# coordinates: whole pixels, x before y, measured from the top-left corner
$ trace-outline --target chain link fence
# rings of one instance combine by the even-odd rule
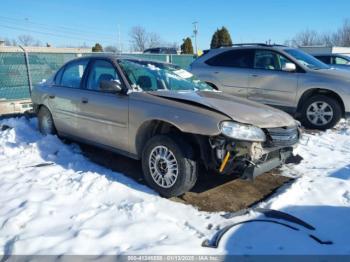
[[[91,52],[55,52],[44,50],[46,48],[41,48],[45,51],[34,51],[22,50],[18,48],[14,51],[10,52],[3,51],[3,47],[0,51],[0,101],[9,101],[30,99],[30,84],[35,85],[45,79],[47,79],[51,76],[66,62],[79,56],[84,56],[91,55]],[[129,57],[133,57],[143,59],[153,60],[172,63],[178,65],[183,68],[187,68],[194,59],[194,55],[177,55],[155,54],[124,54]],[[59,48],[54,49],[57,51]]]

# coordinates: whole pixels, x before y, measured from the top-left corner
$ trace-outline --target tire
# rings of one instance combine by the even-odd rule
[[[53,120],[52,116],[48,108],[44,106],[41,106],[37,115],[38,117],[38,123],[39,131],[44,135],[53,135],[57,133],[56,130]]]
[[[173,137],[162,135],[158,135],[151,138],[147,143],[144,148],[142,156],[142,166],[144,178],[148,185],[156,191],[162,196],[168,198],[181,195],[190,190],[195,184],[197,180],[197,162],[193,158],[193,152],[190,145]],[[166,161],[164,158],[160,157],[167,149],[167,157]],[[175,170],[169,170],[169,167],[173,167]]]
[[[304,104],[302,108],[301,115],[301,121],[304,127],[308,128],[313,129],[325,130],[334,127],[338,123],[341,118],[342,114],[342,110],[340,104],[336,99],[322,95],[315,95],[308,99]],[[315,109],[319,109],[321,112],[315,112]],[[321,110],[324,105],[327,107],[325,109]]]

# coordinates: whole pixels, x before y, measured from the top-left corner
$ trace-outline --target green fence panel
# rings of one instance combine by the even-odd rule
[[[172,63],[181,67],[185,69],[187,69],[189,66],[194,60],[195,59],[193,55],[171,55],[171,63]]]
[[[32,82],[33,86],[40,82],[44,79],[47,79],[53,75],[62,65],[68,61],[77,57],[76,54],[68,53],[28,53]]]
[[[10,52],[8,53],[0,53],[0,99],[4,100],[29,98],[29,91],[27,73],[25,63],[25,58],[24,53],[14,53]]]

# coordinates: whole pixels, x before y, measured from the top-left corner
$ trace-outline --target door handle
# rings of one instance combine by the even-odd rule
[[[55,95],[49,95],[50,100],[51,99],[54,99],[55,97]]]
[[[86,98],[82,98],[81,102],[84,104],[87,104],[88,103],[88,99]]]

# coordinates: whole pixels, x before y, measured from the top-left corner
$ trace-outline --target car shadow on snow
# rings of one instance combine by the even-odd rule
[[[76,172],[85,172],[94,171],[97,169],[88,164],[92,164],[108,169],[114,172],[103,172],[101,173],[111,180],[123,183],[134,189],[141,190],[148,193],[158,194],[146,186],[142,173],[141,161],[135,160],[116,153],[93,146],[77,142],[67,139],[63,139],[56,136],[51,136],[47,137],[43,137],[45,142],[37,144],[40,151],[41,157],[46,161],[62,166],[67,169],[72,169]],[[193,192],[200,193],[226,183],[234,179],[234,177],[217,177],[203,174],[193,189]],[[58,148],[58,151],[54,152],[57,156],[53,158],[48,153],[48,144],[51,144],[46,140],[52,140],[57,139],[59,143],[66,146],[66,148]],[[61,157],[65,154],[74,158],[77,158],[79,161],[75,161],[66,157]],[[80,157],[84,157],[89,161],[81,161]],[[35,135],[41,136],[39,132]],[[66,150],[74,152],[66,152]],[[119,176],[115,176],[117,172]]]
[[[133,179],[139,183],[146,184],[143,177],[142,170],[141,161],[130,158],[102,149],[92,146],[84,144],[78,143],[82,151],[83,155],[93,162],[110,169],[116,172],[121,173]],[[238,177],[232,176],[218,176],[210,173],[202,169],[195,187],[189,192],[200,193],[207,191],[211,189],[229,182],[237,178]]]
[[[253,181],[246,181],[239,179],[233,175],[228,176],[215,174],[207,171],[203,168],[200,168],[197,182],[193,189],[178,197],[171,198],[171,200],[195,206],[201,210],[210,212],[229,211],[237,211],[246,208],[259,202],[273,194],[281,186],[287,183],[291,183],[291,179],[278,175],[280,170],[275,170],[257,178]],[[120,173],[140,184],[145,185],[145,183],[142,172],[141,162],[121,155],[85,144],[79,144],[82,154],[94,163],[109,169],[115,172]],[[68,140],[64,142],[70,143]]]
[[[283,220],[267,218],[269,220],[274,220],[288,225],[298,229],[296,230],[275,223],[261,222],[254,222],[242,224],[236,227],[231,228],[223,237],[218,247],[225,249],[228,254],[251,255],[289,254],[308,255],[317,254],[330,255],[334,254],[341,255],[350,255],[350,227],[347,225],[350,220],[350,200],[348,206],[289,206],[280,210],[301,219],[315,228],[315,230],[311,230],[297,224]],[[331,241],[331,244],[321,244],[309,236],[313,235],[323,241]],[[260,215],[255,219],[266,219],[265,215]]]

